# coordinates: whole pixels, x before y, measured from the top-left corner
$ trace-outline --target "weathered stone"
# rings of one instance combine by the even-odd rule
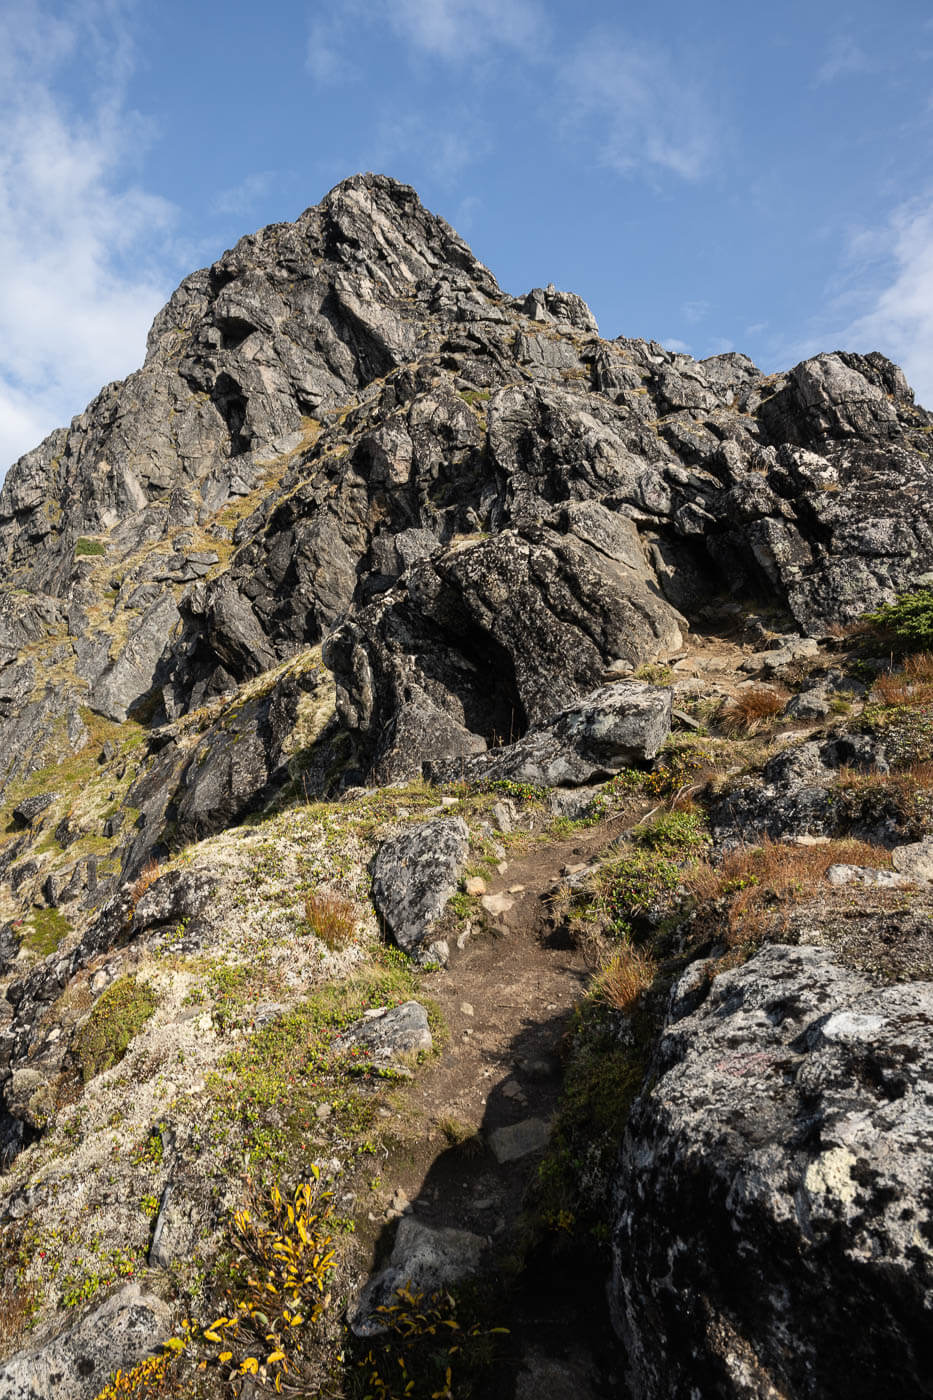
[[[418,1291],[429,1292],[454,1283],[478,1271],[487,1247],[484,1238],[463,1230],[431,1227],[406,1214],[400,1221],[389,1263],[367,1283],[355,1307],[350,1311],[350,1326],[355,1335],[363,1337],[379,1335],[387,1330],[386,1322],[377,1310],[393,1301],[396,1290],[407,1285]]]
[[[668,1024],[649,1075],[649,1088],[633,1108],[619,1166],[613,1221],[613,1301],[633,1393],[648,1400],[678,1394],[793,1395],[805,1400],[832,1395],[923,1394],[927,1372],[931,1267],[928,1172],[933,1133],[928,1091],[932,1051],[926,1027],[933,1010],[933,983],[875,986],[838,964],[826,948],[765,947],[745,965],[715,978],[700,1006]],[[853,1299],[872,1326],[853,1329]]]
[[[126,1283],[46,1344],[18,1354],[0,1366],[0,1392],[6,1400],[90,1400],[102,1390],[116,1369],[129,1370],[148,1354],[157,1352],[172,1327],[170,1306],[137,1283]]]
[[[517,1160],[536,1152],[542,1151],[549,1141],[551,1130],[550,1122],[539,1118],[529,1118],[512,1125],[500,1127],[489,1133],[489,1145],[498,1163],[506,1163]]]
[[[413,1056],[423,1051],[430,1051],[433,1045],[427,1013],[422,1005],[414,1000],[393,1008],[373,1008],[344,1030],[339,1037],[341,1050],[353,1057],[355,1063],[381,1069],[398,1066],[403,1056]]]
[[[398,945],[413,956],[425,956],[431,941],[431,933],[452,894],[456,891],[469,846],[469,832],[465,822],[458,817],[437,819],[408,829],[379,848],[373,863],[372,895],[375,909],[385,928]]]
[[[919,883],[933,883],[933,837],[927,836],[919,842],[898,847],[893,851],[892,859],[895,870]]]

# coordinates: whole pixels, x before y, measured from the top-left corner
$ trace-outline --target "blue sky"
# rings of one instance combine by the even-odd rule
[[[787,1],[777,8],[716,0],[571,4],[555,0],[208,0],[79,0],[4,0],[0,13],[0,470],[83,407],[101,385],[140,364],[149,322],[181,277],[263,223],[293,218],[347,174],[373,168],[407,181],[463,234],[509,292],[552,281],[587,298],[605,335],[644,335],[701,357],[729,348],[743,349],[766,371],[786,367],[821,348],[881,349],[903,363],[920,399],[933,408],[933,12],[928,0]]]

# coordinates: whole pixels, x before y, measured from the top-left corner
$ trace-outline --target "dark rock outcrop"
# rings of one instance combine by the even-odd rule
[[[627,1355],[632,1393],[640,1400],[690,1394],[868,1400],[882,1393],[928,1395],[931,1355],[930,1153],[933,1146],[929,1027],[933,1011],[933,983],[876,986],[837,962],[828,948],[769,946],[743,966],[705,982],[694,968],[674,994],[672,1013],[651,1069],[648,1089],[633,1109],[620,1164],[613,1222],[615,1316]]]

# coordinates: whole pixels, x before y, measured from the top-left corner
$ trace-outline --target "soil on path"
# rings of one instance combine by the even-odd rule
[[[488,893],[508,895],[512,905],[474,931],[461,950],[454,947],[450,968],[432,975],[424,990],[438,1005],[450,1029],[450,1039],[436,1062],[422,1070],[403,1094],[398,1119],[405,1125],[396,1148],[385,1161],[369,1214],[374,1234],[372,1257],[375,1267],[391,1249],[396,1219],[411,1211],[427,1225],[468,1230],[486,1238],[499,1262],[514,1261],[523,1249],[523,1211],[548,1128],[556,1114],[562,1081],[562,1047],[572,1012],[593,972],[582,953],[561,931],[549,898],[570,869],[593,863],[633,823],[632,813],[519,854],[489,886]],[[611,1329],[605,1301],[605,1263],[539,1245],[511,1284],[509,1299],[513,1377],[489,1395],[575,1397],[580,1400],[623,1396],[618,1377],[611,1374]],[[502,1129],[515,1129],[511,1141],[499,1138]]]

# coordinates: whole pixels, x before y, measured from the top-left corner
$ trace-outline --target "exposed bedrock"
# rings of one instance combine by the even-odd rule
[[[703,965],[693,965],[675,990],[669,1020],[649,1074],[649,1086],[633,1109],[619,1167],[612,1225],[614,1255],[613,1302],[636,1400],[713,1396],[872,1400],[880,1394],[927,1396],[933,1350],[930,1236],[933,1132],[930,1025],[933,1021],[933,983],[874,986],[823,948],[768,946],[741,967],[705,980]]]

